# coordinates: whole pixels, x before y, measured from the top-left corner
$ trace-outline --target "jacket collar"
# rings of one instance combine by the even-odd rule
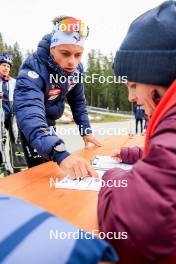
[[[147,154],[148,150],[149,141],[153,134],[154,134],[155,130],[160,122],[160,121],[169,110],[174,106],[176,106],[176,79],[167,90],[163,97],[162,97],[155,110],[154,113],[153,113],[148,126],[146,134],[144,150],[143,155],[143,157]]]
[[[3,80],[8,81],[12,78],[8,75],[9,76],[4,76],[0,75],[0,80]]]

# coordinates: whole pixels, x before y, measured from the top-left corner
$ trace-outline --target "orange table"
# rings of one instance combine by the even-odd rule
[[[97,211],[98,192],[92,191],[71,190],[50,188],[50,178],[60,178],[60,170],[56,163],[52,162],[48,162],[46,163],[8,177],[4,179],[0,182],[0,192],[3,193],[13,195],[19,198],[21,198],[43,208],[51,213],[60,217],[81,228],[83,228],[87,231],[98,230]],[[135,145],[142,146],[144,141],[144,137],[137,137],[130,138],[127,136],[114,136],[104,141],[104,146],[99,148],[94,147],[78,151],[73,155],[78,155],[90,160],[94,158],[97,155],[111,155],[114,149],[115,148],[119,148],[123,145],[128,146],[133,146]]]
[[[61,189],[50,188],[49,184],[50,182],[50,178],[60,178],[60,168],[53,162],[48,162],[46,163],[19,173],[17,173],[4,179],[0,183],[0,193],[10,194],[23,199],[41,207],[53,214],[66,220],[75,225],[88,231],[97,230],[98,228],[97,210],[98,192],[94,191],[67,190]],[[83,157],[89,160],[94,158],[95,155],[111,155],[114,149],[122,147],[122,145],[131,147],[136,145],[143,146],[144,142],[144,137],[136,137],[130,138],[126,136],[114,136],[104,141],[104,146],[100,148],[91,148],[87,150],[81,150],[75,153],[75,154]],[[156,262],[156,264],[176,264],[176,257],[169,257]]]

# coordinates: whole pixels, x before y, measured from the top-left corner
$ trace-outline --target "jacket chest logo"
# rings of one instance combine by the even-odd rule
[[[57,85],[52,85],[51,89],[48,91],[48,100],[53,100],[57,98],[61,93],[61,88]]]

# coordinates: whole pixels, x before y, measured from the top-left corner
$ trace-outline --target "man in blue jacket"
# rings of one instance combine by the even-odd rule
[[[3,94],[2,102],[2,106],[4,111],[5,118],[4,123],[6,129],[9,130],[10,118],[12,114],[13,95],[15,86],[15,79],[11,77],[9,75],[12,64],[12,60],[11,56],[7,53],[3,53],[1,57],[0,58],[0,84]]]
[[[143,123],[144,115],[144,111],[141,106],[142,105],[137,104],[134,109],[134,113],[136,122],[136,135],[138,132],[138,125],[140,121],[141,133],[142,135],[143,131]]]
[[[26,155],[29,167],[40,164],[49,160],[53,160],[57,162],[66,174],[74,178],[81,178],[87,175],[98,176],[90,164],[83,158],[76,157],[67,152],[63,140],[58,137],[52,127],[55,123],[55,120],[61,117],[63,113],[65,100],[67,99],[72,111],[75,122],[79,127],[80,133],[86,145],[90,142],[97,146],[102,146],[91,134],[91,129],[86,108],[86,102],[81,75],[84,71],[80,63],[84,47],[84,43],[88,35],[88,27],[81,21],[71,17],[59,17],[54,20],[54,28],[52,33],[43,37],[38,46],[37,51],[27,58],[21,68],[18,76],[14,95],[15,103],[15,108],[18,124],[21,131],[23,142],[24,142]]]

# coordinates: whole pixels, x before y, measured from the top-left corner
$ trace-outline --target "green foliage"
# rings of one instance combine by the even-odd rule
[[[19,68],[21,66],[22,60],[23,59],[22,54],[20,50],[19,46],[17,42],[12,46],[10,45],[6,45],[8,44],[4,43],[1,32],[0,35],[0,56],[3,52],[7,52],[12,55],[13,59],[13,66],[11,68],[10,75],[15,78],[16,78],[18,74]]]
[[[105,76],[88,83],[85,81],[84,86],[85,84],[85,92],[87,100],[89,105],[97,107],[108,108],[115,111],[118,107],[122,111],[131,111],[131,105],[128,101],[128,94],[127,89],[124,84],[120,82],[115,78],[114,73],[112,68],[113,62],[113,57],[111,53],[110,56],[106,56],[102,55],[100,51],[95,51],[97,50],[92,49],[88,55],[88,59],[86,67],[86,76],[93,76],[93,74],[97,74],[97,76]],[[108,76],[112,76],[110,80],[113,83],[109,83],[107,80]],[[106,79],[106,81],[103,81],[104,77]]]
[[[97,116],[103,118],[100,120],[91,120],[91,123],[99,123],[103,122],[101,123],[110,122],[117,122],[128,121],[129,119],[128,117],[120,115],[121,116],[117,115],[109,114],[104,114],[96,112],[91,112],[93,111],[89,112],[89,115],[93,116],[91,117],[95,117]]]

